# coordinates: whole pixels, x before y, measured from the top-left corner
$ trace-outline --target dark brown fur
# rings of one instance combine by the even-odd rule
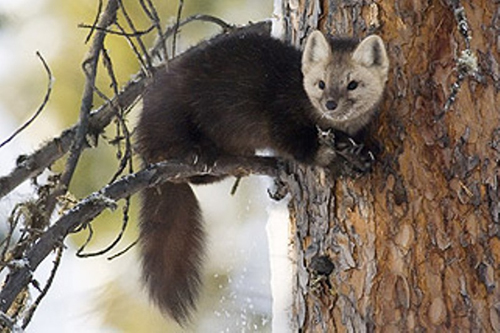
[[[192,190],[188,184],[165,183],[157,188],[150,188],[143,191],[142,196],[143,204],[141,210],[141,231],[140,235],[142,255],[143,277],[145,282],[149,289],[150,297],[180,323],[184,322],[188,315],[189,309],[194,308],[196,298],[201,282],[200,270],[204,247],[204,231],[200,222],[201,218],[200,208]]]

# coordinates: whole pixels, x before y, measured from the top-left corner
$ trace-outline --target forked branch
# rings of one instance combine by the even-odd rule
[[[20,292],[30,284],[32,278],[32,274],[43,260],[54,250],[58,248],[67,235],[79,227],[91,221],[107,208],[114,209],[118,200],[125,198],[148,186],[154,186],[168,180],[181,180],[196,175],[207,173],[214,175],[229,175],[242,176],[250,174],[271,175],[276,175],[279,169],[277,160],[269,157],[253,157],[249,158],[237,157],[221,158],[208,172],[205,165],[189,165],[181,163],[160,162],[133,174],[128,175],[81,200],[78,204],[64,214],[42,235],[37,243],[29,249],[21,265],[16,268],[12,268],[0,293],[0,312],[6,313]]]

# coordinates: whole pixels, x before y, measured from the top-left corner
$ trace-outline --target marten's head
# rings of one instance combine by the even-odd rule
[[[335,128],[353,135],[368,123],[382,97],[388,74],[389,62],[383,41],[379,36],[373,35],[367,37],[359,43],[355,40],[350,38],[326,38],[320,31],[314,31],[308,38],[302,55],[302,70],[304,77],[304,87],[312,104],[318,112],[321,125]]]

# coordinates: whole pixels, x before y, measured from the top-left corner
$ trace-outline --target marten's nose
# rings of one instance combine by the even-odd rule
[[[332,100],[328,100],[326,103],[326,107],[327,109],[332,111],[336,109],[338,105],[336,104],[338,103]]]

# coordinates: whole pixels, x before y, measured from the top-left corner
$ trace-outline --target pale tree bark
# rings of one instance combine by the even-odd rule
[[[352,331],[500,331],[500,192],[498,181],[500,150],[500,83],[499,64],[500,6],[497,1],[418,1],[286,0],[281,3],[286,37],[299,45],[312,29],[319,28],[326,32],[363,37],[370,33],[377,33],[385,40],[391,63],[389,80],[379,120],[371,125],[371,135],[379,142],[381,149],[372,173],[357,179],[330,179],[323,171],[297,167],[286,180],[292,193],[290,206],[293,228],[292,238],[297,265],[293,322],[298,330],[311,332]]]

